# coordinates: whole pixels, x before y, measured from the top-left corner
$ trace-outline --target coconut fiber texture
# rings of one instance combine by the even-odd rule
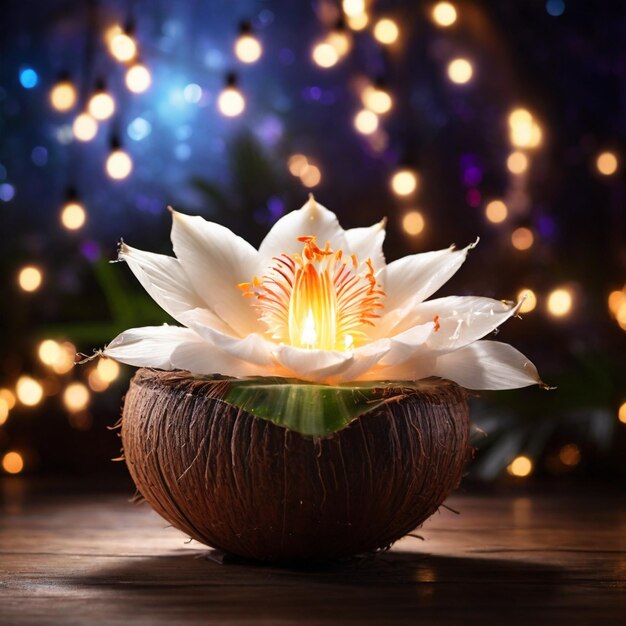
[[[226,552],[263,561],[307,561],[331,559],[384,549],[414,529],[434,513],[460,481],[469,452],[469,417],[465,391],[452,381],[425,380],[409,389],[398,388],[388,401],[352,421],[348,426],[324,438],[306,436],[252,415],[222,400],[229,382],[197,379],[185,372],[164,372],[142,369],[134,376],[125,400],[121,430],[125,460],[139,492],[162,517],[195,540]]]

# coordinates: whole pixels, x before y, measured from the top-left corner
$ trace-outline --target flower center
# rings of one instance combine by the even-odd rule
[[[328,242],[323,249],[317,245],[315,236],[304,236],[297,239],[304,244],[302,254],[289,255],[284,253],[273,259],[273,263],[262,277],[254,277],[252,282],[238,285],[244,296],[254,297],[260,314],[259,319],[265,324],[272,339],[285,342],[298,348],[330,350],[347,350],[364,342],[368,335],[367,328],[374,326],[374,320],[380,317],[378,310],[383,307],[382,300],[385,294],[376,280],[371,260],[360,263],[354,254],[345,260],[342,250],[332,251]]]

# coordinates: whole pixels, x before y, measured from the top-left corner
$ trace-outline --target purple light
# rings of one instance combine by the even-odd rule
[[[81,253],[88,261],[93,262],[97,261],[101,256],[101,252],[100,247],[96,241],[90,240],[86,240],[81,244],[80,249]]]
[[[541,215],[537,221],[537,229],[541,235],[545,238],[551,238],[556,234],[557,226],[555,222],[550,216]]]
[[[468,205],[472,207],[476,207],[480,206],[482,199],[482,195],[478,189],[469,189],[466,194],[466,200]]]
[[[469,187],[473,187],[477,185],[481,182],[483,173],[481,168],[477,165],[473,165],[466,168],[463,172],[463,181],[464,185]]]
[[[267,204],[268,209],[272,220],[276,220],[280,217],[285,213],[285,206],[284,202],[281,198],[277,197],[270,197]]]

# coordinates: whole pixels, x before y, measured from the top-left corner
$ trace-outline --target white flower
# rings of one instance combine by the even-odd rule
[[[279,219],[257,250],[221,225],[173,211],[172,243],[176,258],[142,251],[122,243],[120,253],[144,288],[182,327],[168,325],[130,329],[120,334],[103,350],[105,355],[131,365],[167,369],[181,369],[200,374],[218,373],[235,377],[258,376],[281,376],[332,384],[361,380],[414,380],[431,376],[444,377],[471,389],[501,389],[521,387],[541,382],[535,367],[526,357],[508,344],[480,340],[517,312],[518,306],[483,297],[447,297],[425,301],[459,269],[473,245],[461,250],[447,249],[408,256],[386,265],[382,250],[386,223],[343,231],[333,213],[311,199],[302,208]]]

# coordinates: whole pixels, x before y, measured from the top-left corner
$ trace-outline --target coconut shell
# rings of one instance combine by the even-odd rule
[[[323,438],[308,437],[254,416],[222,400],[227,382],[196,379],[187,373],[140,369],[133,378],[124,405],[121,433],[126,464],[140,493],[160,515],[177,528],[198,541],[228,553],[265,561],[291,561],[332,559],[386,548],[430,517],[460,481],[469,452],[469,417],[465,390],[451,381],[429,380],[421,382],[416,389],[404,390],[390,401],[352,421],[347,427]]]

